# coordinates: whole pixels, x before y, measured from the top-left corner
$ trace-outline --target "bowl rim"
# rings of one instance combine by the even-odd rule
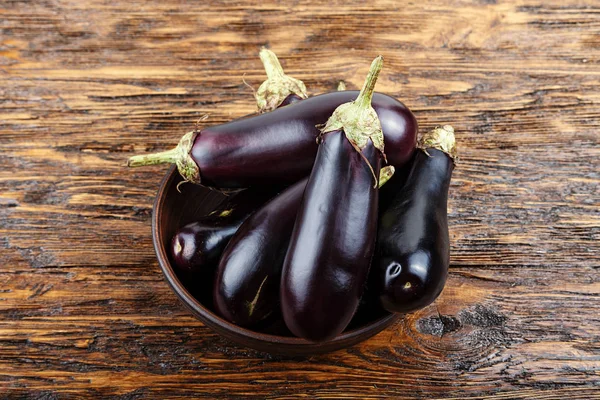
[[[199,302],[185,287],[179,280],[171,264],[165,249],[162,243],[160,234],[162,226],[159,216],[159,211],[163,207],[166,197],[166,192],[177,175],[176,166],[172,166],[162,179],[152,208],[152,237],[156,255],[164,277],[169,285],[184,305],[199,319],[206,325],[218,331],[226,331],[238,337],[246,340],[259,341],[264,343],[316,349],[323,347],[331,347],[355,340],[359,337],[365,336],[365,339],[380,332],[400,318],[399,314],[390,313],[366,325],[345,332],[326,342],[312,342],[298,337],[274,335],[259,332],[238,326],[222,318]]]

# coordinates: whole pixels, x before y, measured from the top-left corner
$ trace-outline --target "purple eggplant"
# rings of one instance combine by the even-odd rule
[[[279,190],[275,188],[271,189],[253,187],[232,195],[208,215],[179,229],[172,239],[170,252],[173,263],[180,271],[197,274],[208,268],[214,270],[223,251],[229,240],[248,216],[277,194]]]
[[[232,196],[217,209],[207,216],[189,224],[177,231],[172,240],[171,249],[171,255],[176,267],[181,271],[196,273],[203,269],[213,267],[218,261],[229,240],[248,216],[273,195],[269,190],[250,188],[237,195]],[[278,108],[307,98],[306,89],[302,81],[290,77],[285,74],[277,57],[272,51],[263,48],[260,53],[260,57],[268,76],[255,95],[259,112],[271,111],[269,107]]]
[[[338,106],[356,99],[358,91],[338,91],[312,97],[270,112],[187,133],[176,148],[162,153],[136,156],[129,158],[128,165],[133,167],[163,163],[175,163],[184,179],[191,182],[218,188],[237,188],[272,185],[279,183],[294,183],[310,174],[317,150],[316,140],[319,134],[316,126],[324,124]],[[373,97],[373,106],[379,117],[383,131],[386,136],[386,153],[390,164],[396,166],[405,164],[413,154],[416,141],[417,124],[414,116],[408,108],[394,98],[376,93]]]
[[[303,100],[304,99],[294,94],[290,94],[282,101],[278,107],[283,107],[287,105],[293,104],[299,101]]]
[[[375,111],[371,106],[374,88],[383,60],[381,56],[374,60],[366,81],[357,99],[336,109],[322,131],[321,142],[296,220],[283,267],[280,290],[281,308],[286,326],[297,336],[312,341],[324,341],[334,338],[345,329],[356,311],[366,280],[375,245],[377,226],[378,195],[377,180],[385,155],[383,145],[383,135],[380,122]]]
[[[283,263],[298,211],[308,179],[304,179],[290,187],[261,207],[242,224],[226,246],[217,269],[213,292],[214,304],[218,313],[228,320],[242,326],[254,326],[270,316],[279,315],[279,293],[280,279]],[[382,168],[379,179],[379,186],[384,185],[394,173],[394,167],[389,166]]]
[[[214,288],[214,304],[218,313],[228,320],[242,326],[252,326],[279,310],[279,290],[281,270],[291,232],[307,181],[306,178],[290,187],[258,210],[242,224],[223,252],[217,271]]]
[[[421,138],[408,176],[403,186],[392,182],[385,189],[391,196],[389,203],[381,216],[378,234],[377,259],[373,264],[372,278],[374,292],[378,294],[382,306],[389,311],[403,313],[413,312],[430,304],[437,298],[443,289],[447,277],[450,257],[447,215],[447,204],[448,192],[456,155],[454,131],[450,125],[432,130]]]

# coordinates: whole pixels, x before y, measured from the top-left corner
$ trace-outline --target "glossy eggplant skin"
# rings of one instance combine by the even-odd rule
[[[318,147],[315,142],[319,132],[316,126],[324,124],[339,105],[356,99],[359,91],[338,91],[312,97],[270,112],[203,129],[196,137],[190,152],[191,157],[200,169],[200,181],[202,185],[223,188],[237,188],[278,183],[294,183],[310,174]],[[389,163],[395,166],[402,165],[408,161],[413,153],[416,143],[417,123],[413,114],[404,104],[386,94],[374,93],[372,104],[378,115],[385,138],[385,149]]]
[[[381,214],[378,231],[377,257],[373,264],[371,275],[382,306],[390,312],[407,313],[418,310],[432,303],[442,291],[447,277],[449,264],[449,238],[447,218],[447,197],[454,163],[448,155],[440,150],[428,148],[426,153],[422,150],[417,150],[408,176],[404,185],[389,181],[385,189],[391,197],[386,209]]]
[[[249,188],[239,193],[232,195],[208,215],[179,229],[172,239],[170,251],[171,259],[178,270],[191,273],[200,272],[207,268],[214,270],[226,245],[246,218],[279,192],[278,188],[267,189],[263,188]]]
[[[297,336],[312,341],[326,341],[341,333],[349,323],[357,308],[367,276],[374,249],[377,230],[378,189],[374,185],[374,178],[367,164],[349,142],[342,130],[327,133],[323,136],[298,214],[283,267],[280,292],[282,314],[287,326]],[[362,151],[378,176],[381,165],[381,154],[370,142]]]
[[[258,210],[243,223],[225,248],[216,273],[213,295],[214,304],[218,313],[228,320],[240,326],[253,326],[268,317],[279,313],[279,289],[282,266],[296,217],[308,179],[304,179],[285,190]]]

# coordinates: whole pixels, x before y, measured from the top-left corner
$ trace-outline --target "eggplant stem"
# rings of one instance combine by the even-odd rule
[[[268,79],[273,79],[284,78],[285,74],[281,65],[277,57],[274,52],[263,47],[260,52],[259,55],[264,67],[265,71],[267,75]]]
[[[162,152],[142,155],[138,155],[130,157],[127,163],[127,167],[137,167],[153,165],[161,164],[166,163],[170,163],[174,164],[179,160],[180,154],[178,147]]]
[[[260,52],[259,55],[267,75],[267,79],[259,87],[255,93],[258,109],[260,113],[271,111],[280,106],[289,95],[293,94],[303,99],[308,97],[304,83],[300,80],[291,77],[285,74],[281,65],[275,53],[263,47]]]
[[[383,66],[383,56],[380,55],[374,59],[371,65],[369,72],[361,90],[355,102],[361,109],[367,109],[371,108],[371,103],[374,92],[374,89],[380,72]]]
[[[337,87],[337,91],[346,91],[347,89],[346,85],[344,81],[339,81]]]
[[[191,156],[190,153],[196,138],[200,133],[196,130],[184,134],[177,146],[173,149],[153,154],[138,155],[130,157],[127,163],[128,167],[137,167],[167,163],[176,164],[179,172],[186,182],[190,182],[200,184],[200,169]]]
[[[345,103],[336,108],[321,130],[322,134],[339,130],[343,130],[348,140],[356,144],[359,149],[364,149],[370,140],[373,144],[380,152],[385,160],[384,143],[384,139],[380,121],[377,114],[371,104],[371,100],[374,93],[374,88],[379,74],[383,65],[383,56],[378,56],[372,63],[366,80],[357,99],[352,102]]]
[[[436,149],[445,153],[456,163],[458,157],[457,156],[456,143],[453,126],[448,125],[439,126],[423,134],[418,140],[417,147],[423,151],[429,156],[427,149]]]
[[[368,144],[370,140],[374,147],[379,150],[384,161],[386,159],[384,148],[384,138],[380,120],[371,103],[376,83],[380,72],[383,66],[383,57],[380,55],[373,60],[370,67],[369,72],[357,99],[352,102],[345,103],[336,108],[321,130],[322,135],[332,131],[342,130],[348,140],[365,161],[369,167],[373,175],[376,188],[378,183],[378,179],[371,164],[361,152]]]

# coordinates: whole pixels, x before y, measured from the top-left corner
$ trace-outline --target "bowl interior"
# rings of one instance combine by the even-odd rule
[[[170,242],[176,231],[183,226],[213,211],[227,197],[220,192],[196,185],[186,183],[177,188],[182,179],[174,167],[169,171],[161,183],[154,206],[152,223],[154,244],[159,262],[167,281],[183,303],[197,317],[207,325],[228,338],[242,345],[264,351],[281,354],[306,355],[338,349],[361,341],[377,333],[395,321],[399,316],[390,314],[379,307],[375,301],[362,301],[358,311],[347,329],[343,334],[328,342],[322,343],[313,343],[294,337],[280,320],[250,330],[239,327],[221,318],[212,311],[212,281],[199,281],[192,276],[187,276],[174,268],[169,253]]]

